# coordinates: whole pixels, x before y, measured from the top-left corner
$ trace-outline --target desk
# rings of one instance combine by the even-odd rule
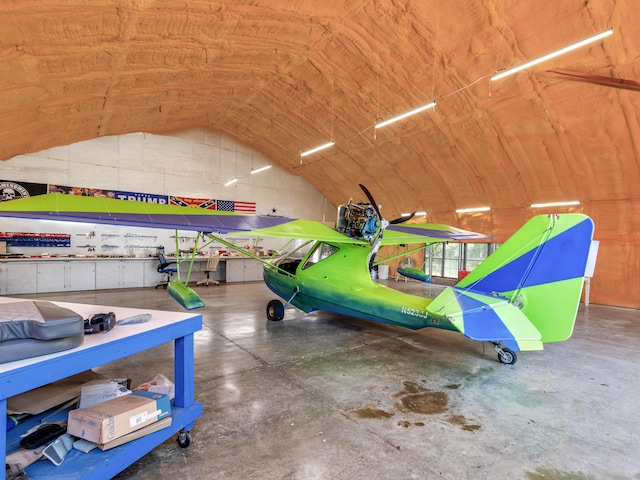
[[[202,316],[193,314],[58,302],[51,302],[75,311],[85,319],[98,312],[114,311],[118,320],[142,313],[152,313],[152,319],[147,323],[119,326],[104,334],[86,335],[82,345],[66,351],[8,363],[0,364],[0,412],[6,411],[7,398],[170,341],[174,341],[175,400],[173,405],[171,426],[116,448],[102,452],[96,449],[87,454],[74,450],[70,452],[62,465],[57,467],[47,460],[40,460],[26,469],[31,479],[61,479],[92,478],[98,479],[111,478],[179,431],[189,431],[202,413],[202,404],[194,401],[194,343],[193,334],[202,328]],[[16,449],[19,442],[20,425],[7,433],[7,437],[0,435],[0,451],[7,452],[7,448]],[[6,431],[6,415],[0,414],[0,431]],[[0,304],[25,300],[0,297]]]

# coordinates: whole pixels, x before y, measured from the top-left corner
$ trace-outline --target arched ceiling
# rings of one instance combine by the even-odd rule
[[[640,106],[640,11],[634,0],[540,0],[536,2],[504,0],[357,0],[154,1],[150,0],[14,0],[0,4],[0,115],[1,159],[101,136],[141,131],[160,133],[198,126],[223,131],[261,151],[283,167],[307,179],[336,205],[351,197],[362,198],[358,183],[367,185],[390,218],[404,211],[451,212],[457,208],[486,205],[518,208],[536,202],[579,199],[584,202],[612,202],[639,198],[640,130],[637,112]],[[615,30],[613,36],[494,83],[488,77],[499,69],[512,67],[610,28]],[[437,100],[437,107],[387,127],[374,130],[376,120],[386,119],[432,101]],[[302,158],[300,152],[332,140],[337,142],[333,148]]]

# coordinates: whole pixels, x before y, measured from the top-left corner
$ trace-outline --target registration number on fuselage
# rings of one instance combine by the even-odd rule
[[[422,318],[429,321],[434,325],[439,325],[439,319],[429,316],[428,312],[411,307],[402,306],[401,311],[403,314],[417,317]]]

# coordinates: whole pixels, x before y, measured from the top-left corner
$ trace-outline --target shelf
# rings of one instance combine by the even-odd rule
[[[6,410],[7,398],[168,342],[174,341],[174,373],[175,395],[171,426],[121,446],[105,452],[95,450],[87,454],[75,450],[71,451],[61,466],[57,467],[45,459],[26,468],[30,478],[94,478],[98,479],[110,478],[180,431],[190,431],[194,422],[202,413],[202,404],[194,401],[194,347],[193,334],[202,328],[202,316],[185,313],[157,311],[118,307],[77,304],[62,302],[51,302],[74,311],[86,319],[98,312],[113,311],[119,319],[150,312],[153,318],[147,323],[119,326],[104,334],[85,336],[83,344],[70,350],[8,363],[0,364],[0,410]],[[30,423],[26,423],[7,433],[7,437],[0,436],[0,451],[13,451],[19,443],[19,431],[28,428]],[[0,297],[0,304],[25,300]],[[6,415],[0,415],[0,431],[5,430]],[[38,419],[30,419],[34,424]]]
[[[202,403],[196,403],[188,408],[172,408],[172,424],[168,427],[118,447],[103,452],[97,448],[87,453],[72,449],[67,455],[63,463],[57,467],[44,457],[26,469],[30,479],[55,480],[100,479],[111,478],[164,442],[193,423],[202,413]],[[26,424],[23,428],[18,427],[8,432],[7,439],[9,450],[19,449],[19,435],[23,430],[27,430],[31,424]],[[55,421],[59,418],[55,418],[50,421]]]

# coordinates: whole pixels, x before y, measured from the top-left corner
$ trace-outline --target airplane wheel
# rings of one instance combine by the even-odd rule
[[[512,365],[516,363],[517,359],[515,352],[508,348],[502,348],[498,355],[498,360],[503,364],[508,365]]]
[[[266,309],[266,313],[268,320],[273,321],[281,321],[284,317],[284,305],[278,300],[271,300],[267,305]]]

